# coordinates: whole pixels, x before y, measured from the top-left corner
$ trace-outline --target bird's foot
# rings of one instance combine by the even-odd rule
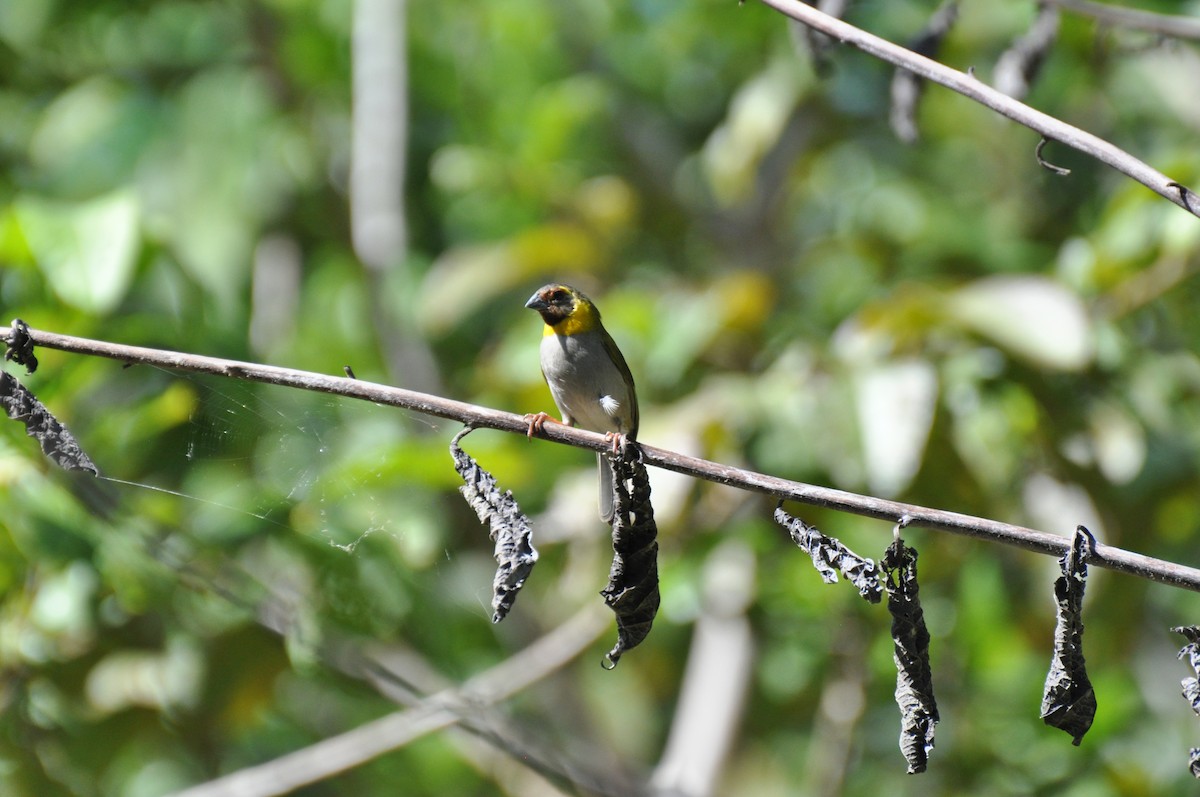
[[[530,440],[536,434],[542,434],[545,422],[561,423],[545,412],[539,412],[534,414],[526,414],[523,419],[528,423],[527,436]]]
[[[629,443],[629,438],[625,434],[611,431],[605,433],[605,439],[607,443],[611,444],[611,452],[614,457],[620,454],[624,458],[624,453]]]

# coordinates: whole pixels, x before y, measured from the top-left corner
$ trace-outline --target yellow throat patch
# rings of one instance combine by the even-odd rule
[[[577,299],[573,310],[571,314],[554,325],[546,324],[544,328],[544,336],[558,335],[569,336],[589,332],[593,330],[599,326],[599,314],[591,303],[586,301],[581,301]]]

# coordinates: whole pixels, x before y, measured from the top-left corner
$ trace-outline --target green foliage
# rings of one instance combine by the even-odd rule
[[[921,140],[904,146],[887,129],[888,69],[860,52],[834,49],[831,73],[820,77],[779,14],[730,1],[407,3],[406,249],[383,276],[358,262],[350,236],[352,2],[8,1],[0,10],[0,295],[5,313],[52,331],[282,365],[424,388],[521,413],[552,407],[536,365],[540,325],[521,303],[546,278],[574,281],[596,298],[638,381],[644,441],[783,476],[1068,533],[1084,522],[1105,542],[1193,565],[1200,517],[1200,327],[1195,320],[1200,223],[1139,185],[1056,143],[1044,155],[1073,172],[1056,178],[1035,163],[1036,136],[951,93],[930,86],[918,113]],[[56,473],[16,423],[0,427],[0,793],[150,796],[277,757],[397,708],[337,665],[337,645],[412,653],[455,682],[495,665],[600,596],[611,551],[594,514],[594,460],[576,450],[479,431],[465,445],[533,515],[541,560],[504,625],[490,625],[491,541],[459,497],[446,447],[456,425],[413,413],[40,350],[41,370],[21,380],[70,427],[105,475],[133,485]],[[756,553],[753,681],[724,782],[724,794],[876,794],[905,789],[886,615],[844,584],[827,588],[770,517],[770,505],[719,486],[655,480],[663,602],[653,633],[610,674],[597,667],[614,629],[551,681],[506,706],[526,741],[571,759],[641,776],[659,760],[685,667],[692,624],[705,610],[706,564],[728,537]],[[942,725],[921,788],[925,794],[1190,794],[1186,755],[1200,731],[1181,699],[1170,626],[1196,623],[1194,595],[1094,570],[1084,607],[1086,654],[1100,709],[1080,749],[1036,718],[1053,629],[1053,562],[1029,553],[914,530]],[[1198,182],[1197,51],[1068,16],[1029,102],[1124,147],[1185,185]],[[472,740],[441,733],[311,789],[311,794],[524,794],[523,780],[494,775]],[[941,58],[983,78],[1035,7],[994,2],[966,3]],[[888,523],[788,507],[862,555],[879,558],[890,539]],[[854,4],[851,21],[901,42],[925,24],[929,3]],[[294,280],[259,293],[269,272]]]

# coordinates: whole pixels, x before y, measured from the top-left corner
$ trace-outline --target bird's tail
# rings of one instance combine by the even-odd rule
[[[612,475],[612,469],[605,454],[597,452],[597,458],[599,473],[600,492],[599,497],[599,513],[602,520],[606,523],[611,523],[614,512],[614,503],[615,493]]]

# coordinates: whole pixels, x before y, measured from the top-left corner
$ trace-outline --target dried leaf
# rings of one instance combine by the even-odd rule
[[[1024,99],[1037,76],[1057,36],[1060,16],[1058,7],[1051,3],[1042,3],[1030,28],[1020,37],[997,60],[993,75],[993,82],[996,89],[1018,100]]]
[[[1082,648],[1083,625],[1081,611],[1087,574],[1086,557],[1095,544],[1095,539],[1085,527],[1078,526],[1069,549],[1059,561],[1062,574],[1055,582],[1054,589],[1058,609],[1053,658],[1046,680],[1041,715],[1046,724],[1071,734],[1077,747],[1093,722],[1097,706],[1094,691],[1087,674]]]
[[[1183,696],[1191,705],[1194,712],[1200,716],[1200,626],[1172,627],[1173,632],[1182,634],[1188,639],[1188,643],[1179,651],[1178,657],[1182,659],[1186,655],[1195,676],[1184,678],[1181,682]],[[1190,748],[1189,753],[1189,768],[1193,776],[1200,779],[1200,748]]]
[[[902,718],[900,747],[908,764],[908,774],[925,772],[929,754],[934,746],[934,735],[939,716],[933,692],[929,650],[930,637],[925,624],[918,596],[917,553],[897,537],[887,550],[881,564],[885,576],[889,611],[892,617],[892,634],[897,677],[895,696]]]
[[[510,491],[500,492],[494,477],[458,446],[460,441],[473,427],[467,427],[452,440],[450,447],[456,470],[466,483],[459,489],[482,523],[489,523],[490,537],[495,543],[494,557],[498,565],[493,584],[492,623],[498,623],[507,615],[538,558],[538,553],[531,544],[532,526],[527,516],[523,514]]]
[[[9,418],[20,421],[25,425],[27,434],[38,441],[44,454],[60,467],[68,471],[77,470],[99,475],[98,468],[81,448],[77,441],[37,398],[14,377],[6,372],[0,372],[0,400]]]
[[[919,137],[916,122],[917,107],[923,90],[923,79],[908,70],[898,68],[894,74],[891,90],[891,102],[890,123],[896,136],[906,143],[914,142]],[[935,58],[943,39],[949,32],[957,17],[959,0],[946,0],[934,13],[925,27],[909,45],[909,49],[931,58]]]
[[[795,46],[807,53],[815,71],[819,76],[826,76],[831,73],[832,63],[829,52],[837,43],[833,38],[798,21],[788,19],[789,29]],[[851,0],[803,0],[827,15],[842,20]]]
[[[4,359],[26,366],[27,373],[32,374],[37,370],[38,362],[34,352],[34,346],[28,326],[23,320],[17,318],[12,320],[8,337],[5,340],[6,347]]]
[[[650,500],[650,488],[647,473],[635,444],[627,443],[619,455],[607,458],[612,469],[615,494],[612,534],[614,554],[609,582],[601,594],[616,616],[618,631],[618,642],[605,657],[610,669],[615,667],[623,653],[640,644],[649,633],[660,603],[657,563],[657,529]]]
[[[1181,682],[1183,696],[1188,700],[1196,714],[1200,715],[1200,626],[1172,627],[1173,632],[1182,634],[1188,639],[1188,643],[1179,651],[1178,658],[1182,659],[1187,655],[1190,665],[1197,676],[1184,678]]]
[[[795,544],[808,553],[825,583],[837,583],[839,571],[858,589],[863,598],[872,603],[880,603],[884,590],[879,577],[879,570],[873,560],[861,557],[850,550],[837,539],[826,536],[815,527],[807,525],[804,521],[787,513],[780,504],[774,512],[774,520],[788,531]]]

